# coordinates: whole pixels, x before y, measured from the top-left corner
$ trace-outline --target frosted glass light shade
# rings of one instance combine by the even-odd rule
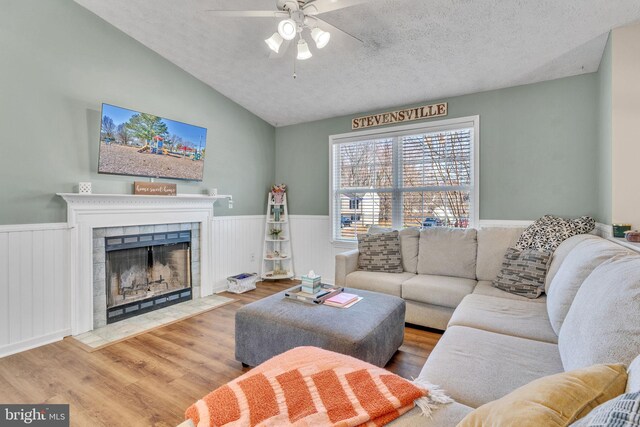
[[[297,47],[298,51],[297,55],[297,59],[300,60],[304,60],[308,59],[312,57],[312,53],[310,51],[307,42],[302,39],[298,41]]]
[[[297,33],[297,26],[296,22],[291,19],[286,19],[281,21],[278,25],[278,32],[284,40],[290,40],[294,39]]]
[[[271,50],[275,52],[276,53],[278,53],[279,49],[282,44],[284,40],[283,39],[278,32],[275,32],[271,37],[265,40],[265,42]]]
[[[330,33],[322,30],[321,29],[316,27],[311,31],[311,35],[318,49],[322,49],[324,47],[329,43],[330,37]]]

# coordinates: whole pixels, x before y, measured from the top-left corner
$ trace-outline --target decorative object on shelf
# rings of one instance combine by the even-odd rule
[[[146,182],[134,181],[134,195],[150,195],[173,196],[177,196],[177,185],[172,183],[168,183]]]
[[[240,294],[251,290],[256,289],[256,283],[259,277],[257,273],[244,273],[228,277],[227,279],[228,287],[227,291],[230,292]]]
[[[217,196],[218,194],[218,189],[216,188],[211,188],[208,190],[208,194],[211,196]]]
[[[282,184],[278,185],[273,185],[271,188],[271,193],[273,197],[274,201],[274,205],[282,205],[287,186],[285,184]]]
[[[90,182],[79,182],[78,189],[78,193],[81,194],[91,194],[92,192],[92,183]]]
[[[625,232],[630,231],[632,227],[631,224],[612,224],[613,236],[613,237],[618,238],[624,238],[625,236]]]
[[[277,30],[268,38],[264,40],[271,51],[270,58],[279,58],[286,52],[290,44],[297,38],[296,47],[296,60],[305,60],[312,57],[309,45],[303,36],[308,35],[313,41],[317,49],[322,49],[329,43],[331,36],[330,32],[323,30],[320,26],[335,32],[339,32],[353,40],[363,44],[362,40],[332,25],[317,17],[317,15],[367,2],[368,0],[320,0],[308,1],[286,0],[276,0],[276,10],[260,11],[250,10],[244,11],[222,10],[206,10],[215,16],[224,17],[277,18],[281,18],[277,26]],[[297,77],[294,71],[293,78]]]
[[[286,194],[286,185],[283,184],[279,185],[274,185],[268,195],[267,202],[264,238],[264,242],[261,275],[262,279],[269,280],[289,279],[294,277],[291,247]]]
[[[272,236],[273,240],[280,240],[280,237],[279,237],[283,230],[280,228],[275,228],[275,227],[270,229],[270,235]]]
[[[627,241],[634,243],[640,243],[640,232],[639,230],[636,230],[632,231],[625,231],[624,235]]]

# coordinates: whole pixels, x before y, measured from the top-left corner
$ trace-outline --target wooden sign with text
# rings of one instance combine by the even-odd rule
[[[448,105],[445,101],[444,103],[433,104],[424,106],[371,115],[352,119],[352,130],[384,125],[411,121],[448,115]]]
[[[134,195],[152,195],[173,196],[177,196],[177,188],[176,184],[168,183],[142,182],[134,182]]]

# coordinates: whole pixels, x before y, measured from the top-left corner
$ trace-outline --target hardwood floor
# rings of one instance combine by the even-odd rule
[[[71,426],[174,426],[182,422],[185,409],[202,396],[249,370],[234,359],[234,316],[237,309],[244,305],[289,287],[290,283],[258,283],[258,289],[241,295],[222,294],[239,300],[233,303],[90,353],[80,348],[69,339],[32,350],[0,359],[0,403],[69,403],[71,407]],[[386,368],[406,378],[416,377],[428,356],[440,337],[440,333],[406,326],[404,344],[388,364]]]

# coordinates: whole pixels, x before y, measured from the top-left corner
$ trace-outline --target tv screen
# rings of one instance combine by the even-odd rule
[[[102,104],[98,173],[200,181],[203,179],[203,171],[206,143],[206,128],[187,124],[107,104]]]

